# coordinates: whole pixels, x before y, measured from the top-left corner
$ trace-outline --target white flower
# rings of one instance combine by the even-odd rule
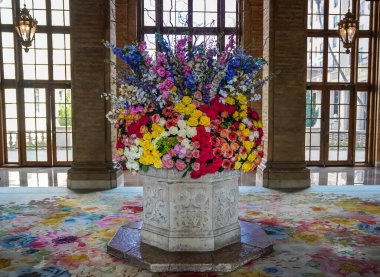
[[[194,127],[187,126],[186,131],[186,133],[187,137],[191,137],[190,138],[194,137],[197,133],[196,128]]]
[[[160,120],[159,125],[161,126],[165,126],[166,122],[166,120],[165,119],[161,117]]]
[[[178,136],[183,137],[181,138],[185,138],[187,134],[186,129],[180,129],[178,132]]]
[[[178,133],[178,128],[175,126],[171,126],[169,129],[169,134],[173,135],[177,135]]]
[[[177,123],[178,127],[181,129],[183,129],[187,127],[186,121],[184,120],[179,120]]]

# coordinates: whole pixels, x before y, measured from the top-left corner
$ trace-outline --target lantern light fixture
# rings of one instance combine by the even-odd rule
[[[19,15],[17,19],[16,18],[15,28],[18,35],[18,38],[21,44],[24,48],[25,52],[28,52],[34,40],[37,27],[38,21],[31,16],[29,11],[26,7],[25,3],[24,2],[24,8],[21,10]]]
[[[338,24],[338,32],[344,48],[346,48],[346,53],[348,54],[350,53],[350,49],[354,46],[354,42],[359,30],[359,22],[351,12],[349,8],[348,11],[345,15],[345,16]]]

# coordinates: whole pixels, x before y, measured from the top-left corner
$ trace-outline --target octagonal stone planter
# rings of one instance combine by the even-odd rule
[[[143,187],[143,225],[141,229],[141,242],[169,251],[213,251],[235,243],[240,242],[241,234],[240,226],[238,222],[238,202],[239,196],[238,185],[239,171],[226,171],[206,175],[194,180],[190,176],[182,177],[183,173],[174,170],[150,168],[148,172],[140,172],[140,183]]]

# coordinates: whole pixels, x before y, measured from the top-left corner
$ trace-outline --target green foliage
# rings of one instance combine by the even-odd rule
[[[59,126],[72,126],[72,117],[71,98],[71,94],[66,92],[65,101],[68,104],[62,103],[59,104],[58,115],[59,117],[58,122]]]
[[[178,145],[178,141],[177,137],[163,137],[159,139],[157,143],[157,150],[164,155],[168,153],[177,143]]]
[[[311,100],[311,91],[309,90],[307,90],[306,95],[306,127],[312,127],[316,124],[319,112],[319,110],[316,105],[316,95],[313,95],[313,97]]]

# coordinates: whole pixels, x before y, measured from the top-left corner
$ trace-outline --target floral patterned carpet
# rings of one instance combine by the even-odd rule
[[[140,219],[142,211],[141,203],[142,197],[140,188],[120,188],[105,192],[77,194],[64,189],[54,188],[47,192],[38,189],[0,190],[0,276],[153,276],[150,272],[140,270],[108,255],[105,251],[105,246],[120,225],[128,221],[136,221]],[[326,192],[307,190],[302,192],[286,193],[266,190],[258,188],[241,188],[240,209],[240,219],[260,223],[268,234],[275,240],[274,253],[264,259],[250,263],[226,276],[308,276],[380,276],[380,190],[374,190],[366,194],[360,189],[345,193],[341,191]],[[217,273],[189,274],[164,273],[155,276],[222,276]]]

